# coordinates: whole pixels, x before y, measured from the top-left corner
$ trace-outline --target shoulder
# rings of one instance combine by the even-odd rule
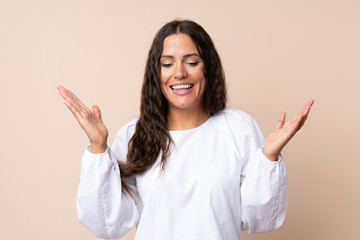
[[[252,117],[247,113],[243,111],[228,107],[221,111],[220,114],[222,114],[226,117],[231,118],[240,118],[245,120],[248,119],[252,119]]]
[[[214,117],[216,119],[222,120],[231,125],[243,126],[250,126],[254,124],[256,124],[255,120],[247,113],[243,111],[231,108],[225,108],[225,109],[216,114]]]
[[[112,146],[112,149],[117,157],[117,159],[126,159],[126,156],[128,148],[128,144],[135,131],[136,127],[136,122],[137,124],[138,119],[136,118],[122,126],[115,136]]]
[[[130,139],[134,133],[136,128],[136,123],[137,125],[138,118],[136,118],[127,123],[123,126],[120,129],[117,133],[115,138],[122,137],[128,138]]]
[[[237,134],[239,136],[254,136],[260,135],[260,130],[255,120],[247,113],[243,111],[231,108],[225,108],[225,109],[221,111],[214,116],[214,122],[217,122],[218,125],[226,128],[230,130],[233,134]]]

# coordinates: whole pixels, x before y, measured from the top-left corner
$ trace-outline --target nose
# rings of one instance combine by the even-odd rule
[[[174,72],[175,79],[180,80],[181,80],[187,77],[187,73],[186,70],[182,64],[176,64],[175,73]]]

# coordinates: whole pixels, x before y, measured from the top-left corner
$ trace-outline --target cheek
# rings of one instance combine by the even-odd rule
[[[206,85],[206,81],[205,77],[203,73],[199,73],[196,78],[198,79],[199,85],[200,85],[202,89],[204,89]]]
[[[207,86],[206,87],[207,83],[207,82],[204,76],[202,76],[201,82],[200,86],[201,84],[201,88],[200,93],[201,97],[203,97],[205,91]]]
[[[205,74],[203,69],[205,68],[202,66],[201,66],[197,69],[195,69],[197,70],[193,72],[193,75],[195,79],[197,79],[198,82],[202,84],[200,85],[204,85],[205,83]]]
[[[162,94],[166,96],[167,95],[166,91],[167,87],[166,83],[167,85],[167,78],[161,73],[159,82],[161,90],[162,93],[164,93]]]
[[[169,72],[170,71],[162,70],[161,69],[160,76],[160,82],[161,86],[165,85],[168,82],[171,75]]]

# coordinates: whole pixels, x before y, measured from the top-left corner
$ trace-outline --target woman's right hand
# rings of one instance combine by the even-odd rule
[[[108,131],[102,120],[100,108],[96,105],[92,106],[92,111],[81,102],[70,90],[63,87],[60,84],[57,88],[60,94],[64,99],[65,104],[73,114],[83,129],[86,133],[90,141],[91,145],[91,153],[102,153],[106,151],[107,147],[107,143]]]

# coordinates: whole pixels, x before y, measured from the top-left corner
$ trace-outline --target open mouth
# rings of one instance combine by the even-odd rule
[[[182,85],[173,85],[169,87],[173,90],[185,90],[190,89],[195,85],[193,84],[184,84]]]

